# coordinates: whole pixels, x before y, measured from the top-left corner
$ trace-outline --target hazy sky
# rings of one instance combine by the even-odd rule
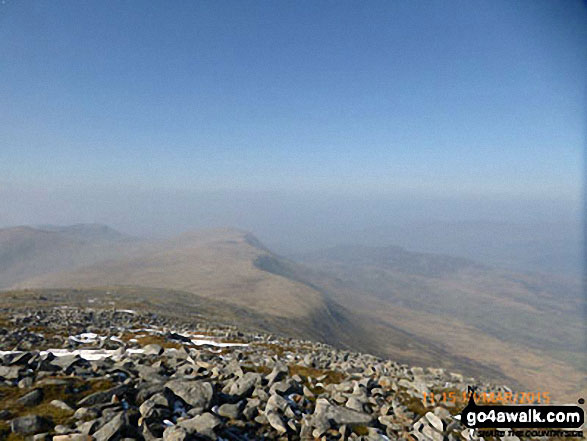
[[[581,1],[203,1],[40,1],[4,0],[0,6],[0,225],[61,220],[84,221],[109,219],[114,225],[135,215],[147,224],[150,210],[164,216],[157,208],[173,191],[207,193],[208,204],[217,190],[250,194],[271,191],[319,201],[330,194],[359,200],[415,196],[429,200],[461,197],[482,204],[483,198],[557,201],[552,210],[567,201],[577,209],[581,196],[586,113],[587,43],[587,14]],[[225,197],[223,210],[230,210],[231,197]],[[190,211],[192,218],[197,217],[198,205]]]

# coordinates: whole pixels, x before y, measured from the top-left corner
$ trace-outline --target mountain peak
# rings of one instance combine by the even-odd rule
[[[125,235],[107,225],[98,223],[79,223],[77,224],[67,225],[63,226],[59,225],[41,225],[37,227],[40,230],[74,235],[87,238],[91,238],[114,239],[123,238]]]

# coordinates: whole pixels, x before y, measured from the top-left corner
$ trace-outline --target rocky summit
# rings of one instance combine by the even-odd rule
[[[386,440],[404,439],[437,441],[471,439],[472,435],[453,417],[463,407],[456,403],[446,402],[424,403],[422,397],[449,391],[463,393],[475,380],[439,369],[411,367],[370,355],[337,349],[325,344],[242,330],[203,321],[190,322],[151,313],[127,310],[55,307],[44,309],[5,309],[1,311],[0,338],[0,438],[12,440],[97,441],[132,440],[154,441],[287,439],[292,440]],[[497,391],[505,389],[484,385],[485,390]]]

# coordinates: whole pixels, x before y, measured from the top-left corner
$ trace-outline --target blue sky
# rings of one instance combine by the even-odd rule
[[[329,193],[360,195],[414,194],[434,196],[481,195],[580,200],[586,131],[587,19],[584,3],[569,1],[292,1],[34,1],[4,0],[0,6],[0,184],[11,188],[76,189],[99,187],[150,189],[273,191]]]

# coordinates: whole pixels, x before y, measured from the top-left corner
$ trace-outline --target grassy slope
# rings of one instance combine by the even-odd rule
[[[224,322],[231,322],[299,337],[313,338],[347,347],[370,349],[368,337],[352,319],[348,311],[326,298],[322,292],[309,285],[260,269],[256,264],[257,260],[273,255],[249,235],[240,231],[227,229],[185,234],[175,239],[151,247],[148,251],[139,256],[110,260],[64,272],[59,272],[32,278],[12,288],[84,288],[107,285],[114,286],[139,286],[159,289],[154,291],[137,289],[136,294],[141,297],[146,296],[153,308],[168,308],[171,303],[177,310],[202,305],[203,298],[212,305],[225,305]],[[204,310],[211,312],[207,304]]]
[[[327,292],[340,303],[379,328],[379,344],[386,352],[407,360],[421,359],[424,364],[431,364],[435,361],[430,350],[423,353],[384,338],[385,334],[398,328],[423,341],[431,348],[437,347],[445,353],[440,364],[452,361],[472,372],[485,365],[487,375],[513,378],[528,390],[547,390],[559,398],[576,398],[577,391],[585,388],[585,332],[580,284],[560,281],[539,275],[517,274],[465,262],[458,266],[458,260],[428,254],[399,252],[402,259],[396,264],[397,251],[376,249],[371,254],[365,249],[340,248],[318,256],[308,256],[305,273],[313,284]],[[410,260],[417,263],[406,268],[405,262]]]

